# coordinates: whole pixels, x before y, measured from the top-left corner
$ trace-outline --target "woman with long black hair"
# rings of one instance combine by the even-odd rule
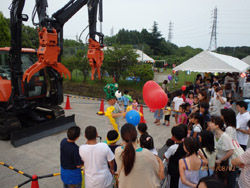
[[[225,132],[229,135],[232,139],[237,140],[237,138],[236,133],[237,135],[236,128],[236,116],[235,112],[231,109],[221,109],[221,118],[223,119],[224,123],[226,126]]]
[[[164,167],[162,161],[158,158],[151,152],[145,148],[141,148],[137,146],[137,132],[134,126],[130,124],[126,123],[121,129],[121,136],[124,142],[124,146],[117,148],[115,152],[115,158],[117,165],[117,169],[119,185],[119,188],[143,187],[146,188],[155,188],[160,187],[160,180],[164,178]]]

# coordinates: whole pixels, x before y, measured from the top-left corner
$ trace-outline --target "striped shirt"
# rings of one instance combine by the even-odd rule
[[[241,188],[245,188],[250,187],[250,148],[246,150],[246,152],[239,157],[242,163],[244,163],[244,167],[241,172],[239,179],[239,187]]]

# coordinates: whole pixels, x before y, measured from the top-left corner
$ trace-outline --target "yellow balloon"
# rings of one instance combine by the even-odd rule
[[[120,138],[119,130],[118,129],[118,125],[115,120],[112,116],[112,112],[116,109],[115,108],[114,106],[110,106],[110,108],[109,106],[105,112],[105,117],[106,115],[109,119],[109,120],[113,127],[116,132],[117,130],[118,136],[118,138],[113,142],[117,142]]]

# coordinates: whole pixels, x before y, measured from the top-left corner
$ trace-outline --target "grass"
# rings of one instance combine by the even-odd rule
[[[188,76],[186,72],[187,71],[178,71],[178,81],[175,85],[175,82],[173,78],[172,80],[168,85],[168,87],[169,91],[173,91],[181,88],[181,86],[186,84],[186,82],[191,82],[193,83],[198,73],[194,72],[191,72]],[[172,76],[173,77],[172,69],[166,69],[168,70],[164,70],[163,74],[169,75],[170,73]]]

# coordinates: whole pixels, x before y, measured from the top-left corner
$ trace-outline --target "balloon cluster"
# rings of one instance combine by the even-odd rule
[[[168,97],[166,93],[164,91],[156,82],[152,81],[149,81],[145,83],[143,87],[143,99],[147,106],[152,110],[160,109],[165,107],[168,101]]]

